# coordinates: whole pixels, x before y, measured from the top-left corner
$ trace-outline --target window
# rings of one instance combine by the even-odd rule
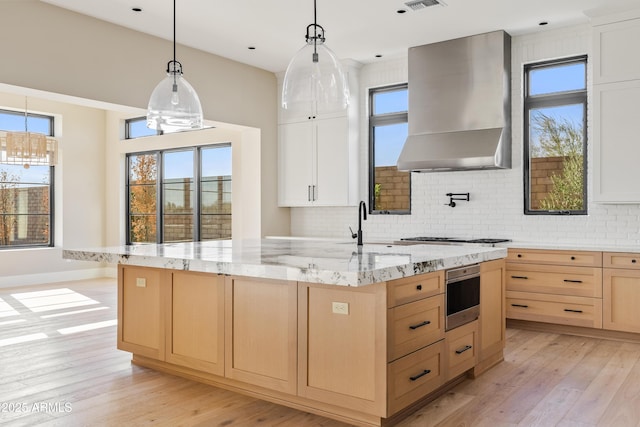
[[[147,125],[146,117],[137,117],[139,118],[127,119],[125,122],[125,139],[133,139],[148,136],[161,135],[163,131],[148,128]]]
[[[33,165],[27,166],[1,163],[0,168],[0,249],[7,249],[25,247],[54,246],[53,234],[54,166],[39,166]],[[0,131],[25,131],[25,114],[21,112],[0,110]],[[28,113],[26,126],[29,131],[41,133],[53,137],[54,121],[53,117]]]
[[[402,172],[397,170],[397,160],[407,136],[408,128],[408,93],[407,84],[371,89],[369,94],[370,102],[369,135],[370,144],[369,165],[369,204],[371,213],[386,214],[401,214],[410,213],[411,186],[410,172]]]
[[[526,65],[524,69],[525,86],[524,115],[524,160],[525,214],[567,215],[572,214],[585,215],[587,211],[586,172],[586,117],[587,99],[586,76],[586,56]]]
[[[231,237],[231,146],[227,144],[211,146],[130,154],[127,157],[128,232],[127,243],[152,243],[175,242],[227,239]]]

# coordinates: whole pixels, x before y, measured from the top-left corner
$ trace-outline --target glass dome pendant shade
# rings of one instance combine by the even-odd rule
[[[183,78],[182,65],[176,59],[176,39],[175,35],[176,21],[176,1],[173,0],[173,59],[167,63],[167,75],[155,88],[152,93],[148,104],[147,119],[147,127],[169,133],[178,131],[199,129],[203,128],[203,113],[199,98],[193,87]]]
[[[340,62],[336,56],[325,44],[324,30],[321,26],[314,23],[307,26],[306,45],[296,53],[288,65],[283,82],[282,107],[287,110],[314,111],[319,114],[338,112],[347,108],[349,101],[349,92],[348,81]],[[309,35],[311,30],[314,35]]]
[[[167,68],[167,75],[155,88],[151,95],[148,106],[147,119],[147,127],[169,133],[174,131],[202,129],[203,113],[199,98],[193,87],[182,76],[181,64],[176,61],[169,61]]]

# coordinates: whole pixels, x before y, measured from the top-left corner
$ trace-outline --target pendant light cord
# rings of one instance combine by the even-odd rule
[[[173,58],[174,64],[176,61],[176,0],[174,0],[173,3]]]
[[[317,45],[317,40],[318,36],[317,29],[317,11],[316,0],[314,0],[314,38],[313,36],[314,44],[314,50],[312,60],[314,62],[318,62]]]

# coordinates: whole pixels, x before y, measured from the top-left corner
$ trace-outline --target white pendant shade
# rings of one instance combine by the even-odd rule
[[[296,53],[288,65],[283,82],[282,107],[289,110],[314,111],[319,114],[331,113],[346,109],[349,102],[349,92],[348,81],[340,62],[334,53],[319,40],[310,39],[308,43]],[[313,62],[314,48],[317,53],[317,62]]]
[[[158,84],[152,93],[148,104],[147,121],[147,127],[165,132],[172,132],[186,130],[201,129],[203,126],[203,113],[199,98],[192,86],[182,77],[181,73],[172,71]]]

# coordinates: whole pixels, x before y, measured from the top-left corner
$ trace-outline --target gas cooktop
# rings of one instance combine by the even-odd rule
[[[441,242],[445,243],[449,242],[454,243],[472,243],[489,244],[507,242],[511,241],[510,239],[498,238],[490,238],[468,239],[445,237],[434,237],[421,236],[417,237],[400,238],[403,241],[426,242]]]

